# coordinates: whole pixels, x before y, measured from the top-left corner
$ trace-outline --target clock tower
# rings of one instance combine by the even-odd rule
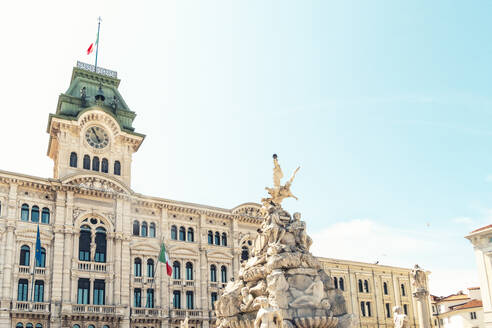
[[[56,113],[49,116],[48,129],[50,136],[48,150],[48,156],[54,160],[54,178],[63,180],[72,176],[83,175],[95,175],[106,179],[119,181],[127,187],[131,186],[131,162],[133,153],[138,150],[145,136],[135,132],[132,125],[136,114],[128,107],[118,90],[119,80],[116,72],[80,62],[73,69],[70,85],[67,91],[59,96]]]

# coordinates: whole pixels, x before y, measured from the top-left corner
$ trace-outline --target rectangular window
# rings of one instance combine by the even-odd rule
[[[404,314],[407,315],[408,315],[408,308],[407,304],[404,304],[403,306]]]
[[[176,309],[181,309],[181,302],[180,298],[181,294],[180,291],[173,291],[173,307]]]
[[[135,288],[134,291],[134,307],[140,308],[141,306],[141,289],[139,288]]]
[[[34,302],[44,302],[44,281],[40,280],[38,280],[35,282],[34,291]]]
[[[187,291],[186,293],[186,297],[187,309],[194,309],[194,296],[192,291]]]
[[[477,319],[476,314],[476,312],[470,312],[470,316],[472,320]]]
[[[212,292],[211,295],[211,307],[213,311],[215,308],[215,303],[217,300],[217,294],[216,292]]]
[[[78,289],[77,300],[77,304],[89,304],[90,296],[90,280],[85,278],[80,278],[78,281]]]
[[[387,318],[391,318],[391,308],[390,303],[386,303],[385,305],[386,309],[386,316]]]
[[[93,302],[94,305],[105,305],[105,282],[104,280],[96,279],[94,282]]]
[[[154,289],[147,289],[147,296],[146,307],[149,308],[154,308]]]
[[[20,279],[18,283],[18,295],[17,300],[20,301],[27,301],[28,299],[28,283],[27,279]]]
[[[369,317],[372,316],[371,313],[371,304],[370,302],[366,302],[367,312],[367,314]]]

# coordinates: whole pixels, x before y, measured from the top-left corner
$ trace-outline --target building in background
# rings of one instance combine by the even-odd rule
[[[414,291],[411,282],[411,269],[352,261],[324,258],[319,258],[325,271],[333,278],[335,287],[343,291],[346,300],[348,312],[357,315],[361,327],[394,327],[392,310],[394,306],[399,305],[407,316],[411,327],[418,327],[420,315],[417,304],[417,300],[413,295]],[[427,298],[427,307],[430,313],[430,299]]]
[[[444,297],[431,296],[431,302],[433,319],[432,322],[433,327],[444,328],[482,328],[484,327],[482,303],[480,289],[479,287],[475,287],[471,288],[468,288],[468,294],[461,292]]]
[[[484,326],[487,328],[492,328],[492,225],[488,225],[473,231],[466,237],[473,245],[478,269],[478,273],[480,284],[481,297],[483,304],[483,316]]]
[[[133,121],[136,115],[125,102],[118,90],[120,81],[115,72],[78,62],[73,71],[68,90],[59,96],[56,112],[48,117],[48,156],[54,160],[53,178],[42,178],[0,170],[0,327],[31,328],[65,327],[80,328],[179,327],[180,321],[188,317],[190,328],[207,328],[215,325],[214,302],[227,282],[239,271],[240,262],[248,259],[260,222],[258,204],[248,203],[229,209],[225,209],[142,195],[131,189],[132,156],[139,148],[145,136],[135,131]],[[410,269],[406,269],[340,260],[321,259],[326,271],[334,277],[334,285],[345,293],[348,310],[360,317],[360,327],[392,326],[392,307],[400,304],[409,317],[412,328],[418,326],[418,314],[410,283]],[[165,265],[158,263],[162,240],[166,245],[173,271],[171,278],[167,276]],[[38,224],[40,229],[41,252],[40,261],[35,259],[36,235]]]

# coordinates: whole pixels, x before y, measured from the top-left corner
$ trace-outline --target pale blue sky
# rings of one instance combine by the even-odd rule
[[[137,116],[134,127],[148,136],[133,161],[133,189],[145,194],[229,208],[265,197],[264,186],[271,184],[271,156],[275,151],[287,176],[298,165],[302,166],[292,190],[301,200],[286,200],[287,210],[301,211],[317,244],[313,251],[319,255],[410,267],[417,263],[431,271],[431,293],[447,294],[478,283],[472,245],[463,237],[474,228],[490,223],[492,216],[492,145],[491,48],[491,2],[407,1],[156,1],[126,2],[118,1],[54,2],[50,5],[37,2],[8,3],[0,8],[0,34],[2,38],[0,93],[2,97],[2,120],[7,126],[0,131],[4,150],[14,157],[2,158],[0,169],[50,177],[52,164],[46,156],[48,137],[45,131],[48,114],[55,111],[58,94],[66,90],[75,60],[94,61],[84,53],[96,33],[97,15],[103,16],[99,65],[117,71],[122,80],[120,91]],[[394,244],[408,242],[403,248]]]

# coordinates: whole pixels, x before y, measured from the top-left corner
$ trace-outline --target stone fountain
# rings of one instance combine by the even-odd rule
[[[343,293],[334,288],[332,278],[326,274],[317,258],[309,252],[312,240],[306,233],[306,225],[298,212],[292,216],[282,208],[281,203],[283,199],[290,197],[297,199],[290,191],[290,187],[299,168],[297,168],[291,178],[285,184],[281,185],[283,174],[276,155],[274,155],[273,188],[266,188],[270,197],[262,199],[263,206],[261,210],[263,222],[256,238],[251,258],[242,263],[237,280],[229,282],[221,296],[215,304],[218,328],[347,328],[354,325],[354,316],[347,313]]]

